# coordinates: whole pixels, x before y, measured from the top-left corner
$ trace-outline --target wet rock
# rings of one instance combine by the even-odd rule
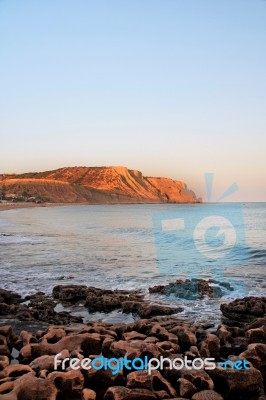
[[[217,297],[221,297],[223,294],[221,287],[217,286],[211,286],[210,283],[214,283],[214,281],[208,281],[201,279],[188,279],[184,281],[179,279],[177,281],[164,286],[162,285],[156,286],[149,289],[150,293],[159,293],[163,294],[167,296],[174,296],[181,299],[193,300],[194,299],[201,299],[205,296],[212,297],[210,298]]]
[[[150,318],[157,315],[168,315],[176,313],[183,311],[183,308],[176,306],[172,306],[161,304],[151,303],[147,301],[124,301],[122,304],[122,308],[123,312],[128,313],[138,314],[141,318]]]
[[[75,302],[86,299],[87,292],[88,290],[86,286],[78,285],[58,285],[53,288],[53,296],[54,298],[64,302],[64,301],[69,302]]]
[[[4,303],[8,305],[17,304],[19,304],[22,300],[21,296],[18,294],[11,291],[9,291],[4,289],[0,289],[0,303]]]
[[[131,301],[135,301],[135,296],[131,294],[125,294],[118,291],[111,291],[95,289],[94,291],[91,291],[87,294],[85,306],[87,307],[89,311],[93,312],[98,311],[109,312],[117,309],[121,309],[123,302]]]
[[[222,304],[221,307],[222,314],[227,318],[234,321],[247,322],[253,321],[257,318],[261,318],[265,316],[266,310],[266,297],[259,298],[257,297],[247,297],[242,299],[237,299],[227,304]]]

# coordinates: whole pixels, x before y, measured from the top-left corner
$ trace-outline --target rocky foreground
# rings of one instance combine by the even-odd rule
[[[27,329],[18,331],[16,325],[0,325],[0,400],[62,400],[154,400],[159,399],[226,400],[265,400],[266,364],[266,298],[246,297],[221,306],[223,317],[219,328],[205,325],[199,326],[191,322],[184,322],[176,316],[179,307],[147,301],[141,292],[110,291],[82,286],[60,286],[54,288],[52,298],[39,293],[23,299],[17,294],[4,290],[0,290],[0,317],[14,319],[26,324],[30,321],[47,322],[51,325],[38,330]],[[154,371],[149,375],[147,371],[129,371],[124,368],[113,374],[111,370],[98,370],[93,368],[89,370],[54,370],[54,356],[62,352],[62,358],[96,358],[102,355],[107,358],[158,358],[162,356],[172,359],[186,357],[190,360],[209,357],[215,358],[216,366],[214,370],[170,370],[166,364],[163,369]],[[58,301],[71,303],[83,301],[86,308],[95,311],[121,309],[125,312],[131,312],[138,318],[135,322],[127,324],[108,324],[99,322],[83,325],[81,319],[67,312],[58,313],[53,309]],[[250,364],[250,370],[224,369],[217,364],[228,359],[234,360],[247,360]],[[183,291],[195,284],[191,281],[187,282],[188,286],[183,288],[178,281],[166,286],[152,288],[151,292],[173,291],[180,287]],[[201,295],[217,296],[210,285],[202,280],[199,286]]]

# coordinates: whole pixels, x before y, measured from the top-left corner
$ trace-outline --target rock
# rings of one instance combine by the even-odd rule
[[[259,393],[263,394],[263,379],[260,371],[254,368],[247,370],[246,369],[240,370],[229,368],[225,369],[218,366],[213,370],[207,371],[213,380],[215,385],[215,389],[225,397],[230,396],[230,398],[236,397],[237,398],[241,398],[242,395],[244,399],[252,399],[254,395]]]
[[[231,339],[232,335],[232,332],[231,334],[230,330],[227,325],[223,324],[221,325],[220,325],[216,333],[216,335],[221,341],[224,344]]]
[[[253,343],[249,345],[248,346],[247,350],[240,354],[239,358],[244,360],[244,359],[252,363],[252,364],[255,368],[259,369],[264,366],[266,366],[266,344],[262,343]]]
[[[7,338],[5,336],[1,335],[0,336],[0,345],[7,345]]]
[[[21,376],[25,374],[29,374],[29,373],[34,376],[35,374],[31,367],[26,365],[21,365],[18,364],[14,365],[9,365],[4,369],[1,371],[0,372],[0,379],[1,379],[9,377],[15,378]]]
[[[248,339],[249,343],[266,343],[266,325],[256,328],[247,330],[246,335],[246,336]]]
[[[64,329],[62,328],[54,327],[50,327],[42,337],[42,340],[47,340],[48,343],[56,343],[61,339],[66,336],[66,333]]]
[[[266,317],[262,317],[264,318],[258,318],[254,319],[251,323],[247,325],[246,330],[257,328],[262,327],[260,326],[265,326],[266,324]]]
[[[18,294],[11,291],[9,291],[4,289],[0,289],[0,303],[4,303],[8,305],[17,304],[19,304],[22,300],[21,296]]]
[[[43,355],[35,359],[30,363],[30,367],[33,369],[38,376],[40,374],[42,370],[46,370],[46,371],[50,372],[54,371],[54,356]],[[68,350],[63,350],[61,354],[61,357],[58,357],[59,360],[63,360],[65,358],[69,358],[70,355]]]
[[[92,312],[98,311],[109,312],[113,310],[122,308],[122,303],[128,301],[134,301],[138,300],[139,301],[143,300],[144,295],[136,291],[114,290],[115,291],[102,289],[91,287],[87,288],[87,292],[85,306]]]
[[[75,302],[86,299],[87,291],[88,290],[86,286],[82,285],[58,285],[53,288],[53,297],[61,301],[71,302]]]
[[[156,396],[157,399],[160,400],[170,399],[170,396],[167,392],[163,390],[158,390],[160,391],[155,391],[153,392]]]
[[[104,400],[156,400],[157,398],[155,394],[153,392],[146,389],[130,389],[123,387],[112,387],[107,390],[104,397]]]
[[[180,349],[178,345],[169,341],[164,341],[162,342],[158,342],[157,345],[158,349],[160,349],[163,356],[167,357],[168,356],[171,354],[175,354],[179,352]]]
[[[3,325],[5,326],[0,326],[0,335],[2,335],[6,337],[7,339],[11,337],[9,336],[12,336],[13,332],[12,331],[12,327],[9,325]]]
[[[212,390],[203,390],[205,391],[201,391],[193,395],[192,400],[224,400],[222,396],[218,393]]]
[[[81,393],[83,389],[84,383],[84,377],[80,370],[74,371],[76,370],[70,370],[66,372],[60,372],[56,371],[49,374],[45,382],[50,382],[54,384],[52,385],[55,385],[57,389],[60,393],[64,393],[68,395],[71,394]]]
[[[221,310],[223,315],[230,320],[243,322],[249,322],[254,320],[259,317],[264,317],[266,312],[266,297],[258,298],[260,297],[248,297],[241,299],[237,299],[227,304],[221,304]]]
[[[18,339],[15,344],[16,349],[20,349],[23,347],[32,343],[36,343],[39,341],[33,335],[33,334],[23,330],[23,331],[20,332]]]
[[[169,394],[170,397],[176,397],[176,392],[169,382],[164,378],[160,372],[156,370],[157,371],[152,371],[150,376],[147,371],[135,371],[130,373],[127,377],[127,388],[134,389],[140,389],[138,388],[147,389],[153,391],[157,390],[160,391],[164,391]]]
[[[147,371],[135,371],[130,373],[129,373],[127,377],[127,387],[131,389],[134,388],[134,389],[139,388],[151,390],[153,390],[153,376],[149,375]]]
[[[43,399],[48,400],[56,400],[58,391],[54,385],[49,381],[31,376],[32,375],[27,374],[19,378],[12,382],[6,382],[0,386],[0,400],[39,400]]]
[[[178,337],[173,333],[169,332],[163,327],[158,323],[153,325],[150,331],[150,335],[156,337],[161,341],[168,341],[173,343],[178,344]]]
[[[200,390],[213,390],[214,388],[214,384],[209,374],[208,374],[203,370],[192,370],[182,369],[181,371],[180,369],[180,374],[181,378],[183,378],[189,381],[194,385]]]
[[[9,358],[7,356],[1,355],[0,358],[0,374],[1,372],[1,371],[5,369],[9,364]]]
[[[178,326],[174,328],[169,331],[174,334],[178,337],[178,342],[182,351],[186,351],[187,350],[192,346],[196,346],[197,342],[196,336],[192,330],[186,326]]]
[[[161,293],[167,296],[174,296],[181,299],[193,300],[194,299],[201,299],[205,296],[212,297],[210,298],[217,297],[221,297],[223,294],[221,286],[225,286],[220,283],[220,287],[219,285],[214,287],[209,284],[214,282],[210,280],[208,281],[201,279],[188,279],[184,281],[179,279],[176,282],[170,283],[164,286],[160,285],[149,289],[150,293]]]
[[[94,390],[88,389],[83,389],[82,393],[81,400],[96,400],[96,392],[92,391]]]
[[[198,390],[196,386],[186,379],[182,378],[179,378],[177,381],[178,392],[180,396],[184,398],[185,397],[191,398]]]
[[[63,350],[68,349],[69,352],[82,350],[85,357],[95,354],[96,355],[101,353],[102,345],[102,339],[100,335],[96,333],[86,333],[82,334],[73,334],[64,337],[55,343],[48,343],[45,339],[38,343],[25,346],[20,350],[19,358],[24,364],[31,361],[38,357],[45,355],[54,355],[62,352]]]
[[[120,341],[111,343],[113,344],[110,347],[110,355],[117,358],[127,356],[128,359],[138,358],[146,355],[150,358],[157,358],[161,355],[161,351],[156,344],[148,343],[141,341],[130,341],[128,342],[120,340]]]
[[[157,315],[168,315],[176,313],[183,311],[183,308],[176,306],[172,306],[161,304],[151,303],[147,301],[127,301],[129,300],[122,302],[122,308],[123,312],[128,313],[134,313],[138,314],[141,318],[150,318]]]
[[[0,345],[0,356],[10,356],[10,351],[8,346],[4,344],[2,345]]]
[[[217,357],[219,356],[220,346],[220,342],[219,338],[216,335],[209,333],[208,332],[206,340],[202,341],[199,348],[199,351],[202,357]]]
[[[123,335],[123,339],[127,341],[134,340],[142,340],[146,339],[146,335],[139,333],[135,331],[130,331],[132,332],[125,332]]]
[[[98,369],[92,368],[88,371],[84,371],[84,375],[86,380],[86,386],[92,389],[97,393],[97,397],[102,398],[108,387],[113,386],[119,385],[124,386],[125,384],[125,380],[123,376],[123,371],[119,370],[119,366],[114,360],[110,362],[111,368],[105,369]],[[97,367],[101,367],[101,361],[95,361]]]

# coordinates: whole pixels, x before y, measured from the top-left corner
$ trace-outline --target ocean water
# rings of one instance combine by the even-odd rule
[[[24,295],[38,291],[51,292],[53,287],[58,284],[83,284],[102,288],[143,289],[147,297],[154,298],[148,294],[148,288],[160,284],[174,281],[179,278],[191,277],[190,273],[200,260],[199,255],[184,244],[194,240],[191,230],[182,229],[182,242],[176,242],[176,248],[181,246],[182,258],[177,255],[173,264],[173,242],[168,250],[164,246],[167,240],[159,243],[156,239],[154,222],[161,213],[183,215],[185,220],[190,220],[206,210],[207,204],[183,205],[168,205],[104,205],[49,207],[41,207],[4,211],[0,212],[0,287],[16,291]],[[266,282],[265,278],[266,254],[266,203],[238,204],[243,214],[243,221],[239,221],[236,231],[244,233],[244,237],[235,252],[227,257],[225,265],[221,262],[219,266],[221,274],[209,262],[199,273],[199,277],[208,278],[218,278],[231,284],[233,290],[224,290],[222,299],[208,299],[188,301],[160,296],[155,298],[169,302],[176,301],[184,305],[183,317],[216,322],[220,318],[219,303],[244,295],[265,296]],[[222,206],[228,215],[236,213],[235,204],[226,203]],[[165,273],[160,267],[162,262],[166,265],[171,264],[175,267]],[[116,313],[113,318],[126,320],[123,316]],[[86,315],[87,321],[100,315]],[[246,251],[246,261],[243,261],[243,252]],[[101,316],[103,320],[113,317]]]

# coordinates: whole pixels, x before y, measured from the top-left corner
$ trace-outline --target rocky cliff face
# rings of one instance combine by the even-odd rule
[[[38,198],[48,202],[61,203],[97,203],[101,204],[116,203],[194,203],[199,201],[193,191],[188,190],[185,183],[166,178],[144,177],[140,171],[134,170],[130,170],[125,167],[68,167],[50,171],[35,173],[29,173],[18,175],[0,175],[0,188],[5,186],[6,195],[12,195]]]

